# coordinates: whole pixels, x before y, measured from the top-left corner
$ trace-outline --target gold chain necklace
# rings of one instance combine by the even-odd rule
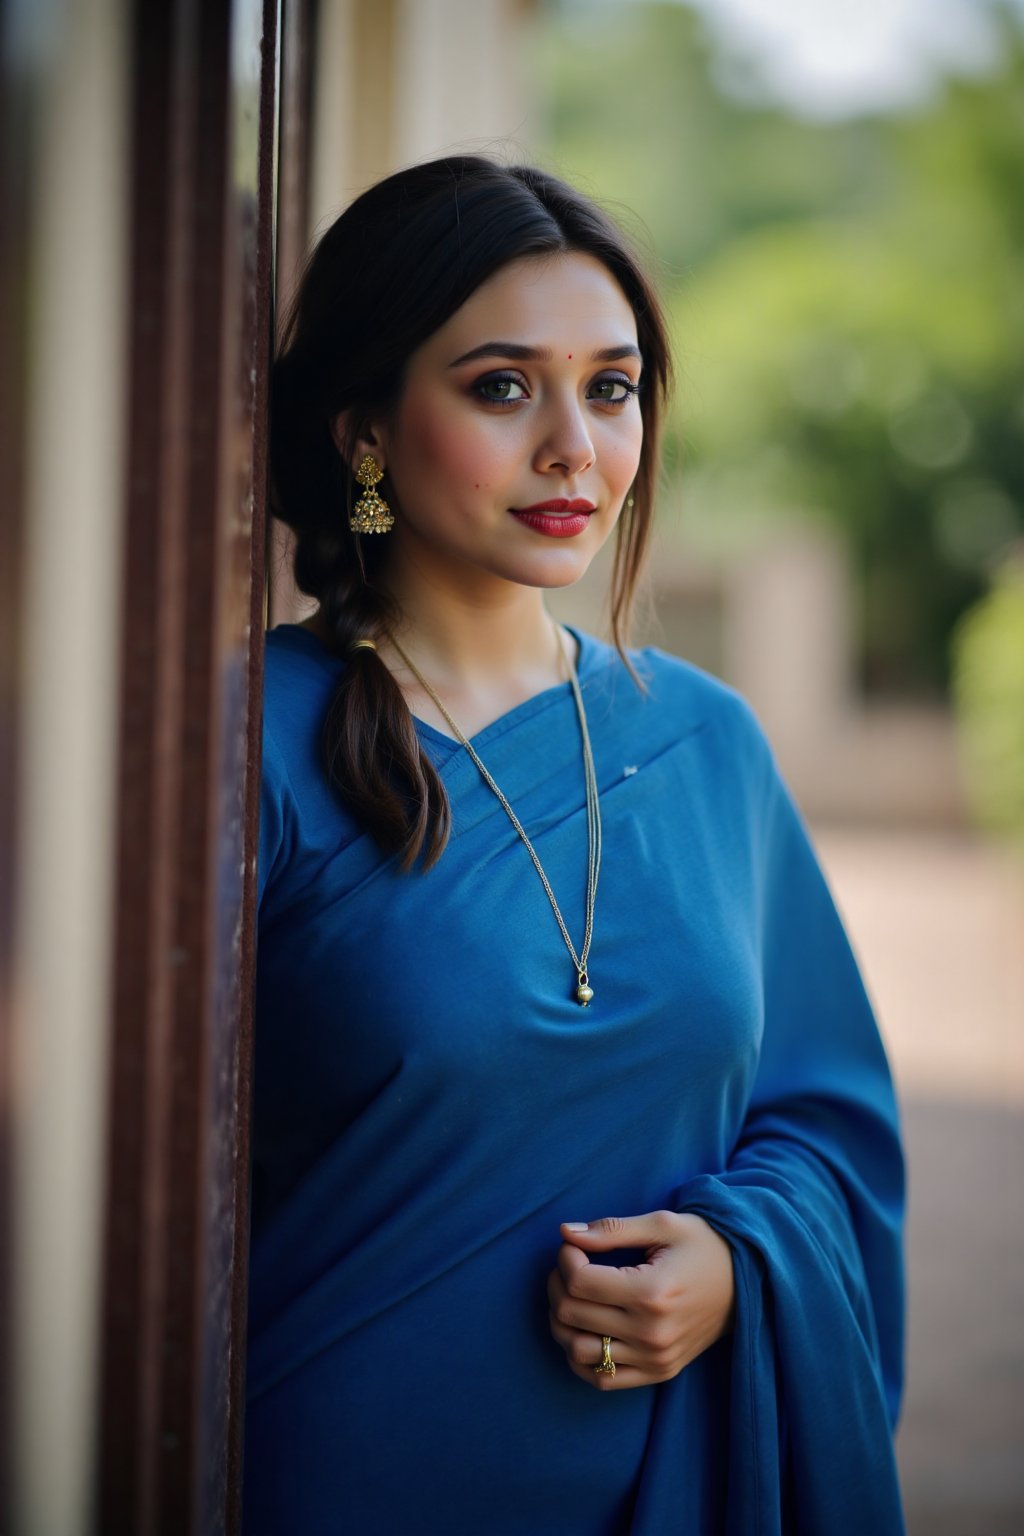
[[[601,826],[598,790],[591,745],[583,700],[574,664],[566,652],[561,636],[561,631],[557,629],[559,655],[567,666],[580,726],[583,748],[588,837],[588,863],[585,930],[581,952],[577,955],[548,879],[537,854],[514,810],[482,761],[469,740],[434,690],[391,634],[387,638],[419,684],[431,698],[463,747],[467,750],[485,781],[499,800],[530,855],[544,888],[577,973],[576,999],[581,1006],[588,1006],[595,995],[589,984],[587,964],[592,939],[594,910],[601,855]]]

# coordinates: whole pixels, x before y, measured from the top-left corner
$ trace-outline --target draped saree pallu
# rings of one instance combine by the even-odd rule
[[[245,1536],[549,1536],[783,1536],[893,1536],[903,1530],[892,1445],[902,1370],[902,1171],[896,1109],[883,1049],[849,947],[806,835],[751,712],[733,692],[686,664],[650,649],[636,657],[648,690],[639,692],[613,649],[581,634],[579,664],[600,792],[604,848],[590,965],[595,1002],[581,1010],[549,902],[516,832],[464,749],[422,721],[416,728],[448,785],[454,836],[434,870],[401,875],[331,792],[319,760],[319,730],[341,666],[308,630],[286,624],[268,635],[261,832],[244,1522]],[[738,1296],[733,1331],[663,1386],[600,1394],[574,1376],[548,1330],[545,1282],[559,1246],[558,1222],[663,1209],[698,1213],[730,1242]],[[472,740],[528,830],[571,928],[581,926],[588,838],[578,724],[568,682],[519,705]]]

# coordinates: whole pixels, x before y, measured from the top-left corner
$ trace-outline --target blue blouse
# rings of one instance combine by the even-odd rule
[[[342,666],[307,629],[285,624],[267,635],[260,851],[244,1525],[245,1536],[710,1536],[860,1536],[903,1531],[892,1443],[901,1387],[903,1171],[891,1077],[855,963],[805,831],[750,710],[734,692],[686,663],[649,649],[635,657],[648,686],[640,692],[613,649],[581,633],[579,666],[600,792],[604,850],[589,968],[594,1004],[578,1006],[572,964],[528,852],[464,748],[422,721],[416,726],[450,793],[455,831],[434,870],[402,875],[330,790],[318,753],[323,718]],[[548,1330],[545,1283],[560,1244],[559,1222],[662,1209],[699,1213],[730,1242],[737,1288],[736,1327],[668,1384],[600,1394],[574,1376]],[[472,739],[533,840],[577,947],[583,931],[587,844],[582,748],[568,683],[521,703]]]

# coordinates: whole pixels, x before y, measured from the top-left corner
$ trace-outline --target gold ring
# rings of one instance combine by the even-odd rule
[[[611,1336],[602,1336],[601,1340],[602,1346],[602,1354],[600,1362],[594,1367],[595,1373],[614,1376],[616,1372],[616,1365],[611,1355]]]

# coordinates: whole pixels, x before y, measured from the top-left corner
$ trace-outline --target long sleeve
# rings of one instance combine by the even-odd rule
[[[732,1348],[728,1517],[728,1536],[794,1531],[819,1536],[886,1536],[904,1530],[891,1436],[899,1411],[902,1372],[903,1292],[901,1236],[903,1177],[897,1111],[886,1059],[848,942],[798,814],[775,774],[769,784],[760,882],[764,1029],[757,1075],[740,1138],[724,1171],[695,1177],[678,1191],[677,1208],[699,1214],[729,1240],[733,1253],[738,1302]]]

